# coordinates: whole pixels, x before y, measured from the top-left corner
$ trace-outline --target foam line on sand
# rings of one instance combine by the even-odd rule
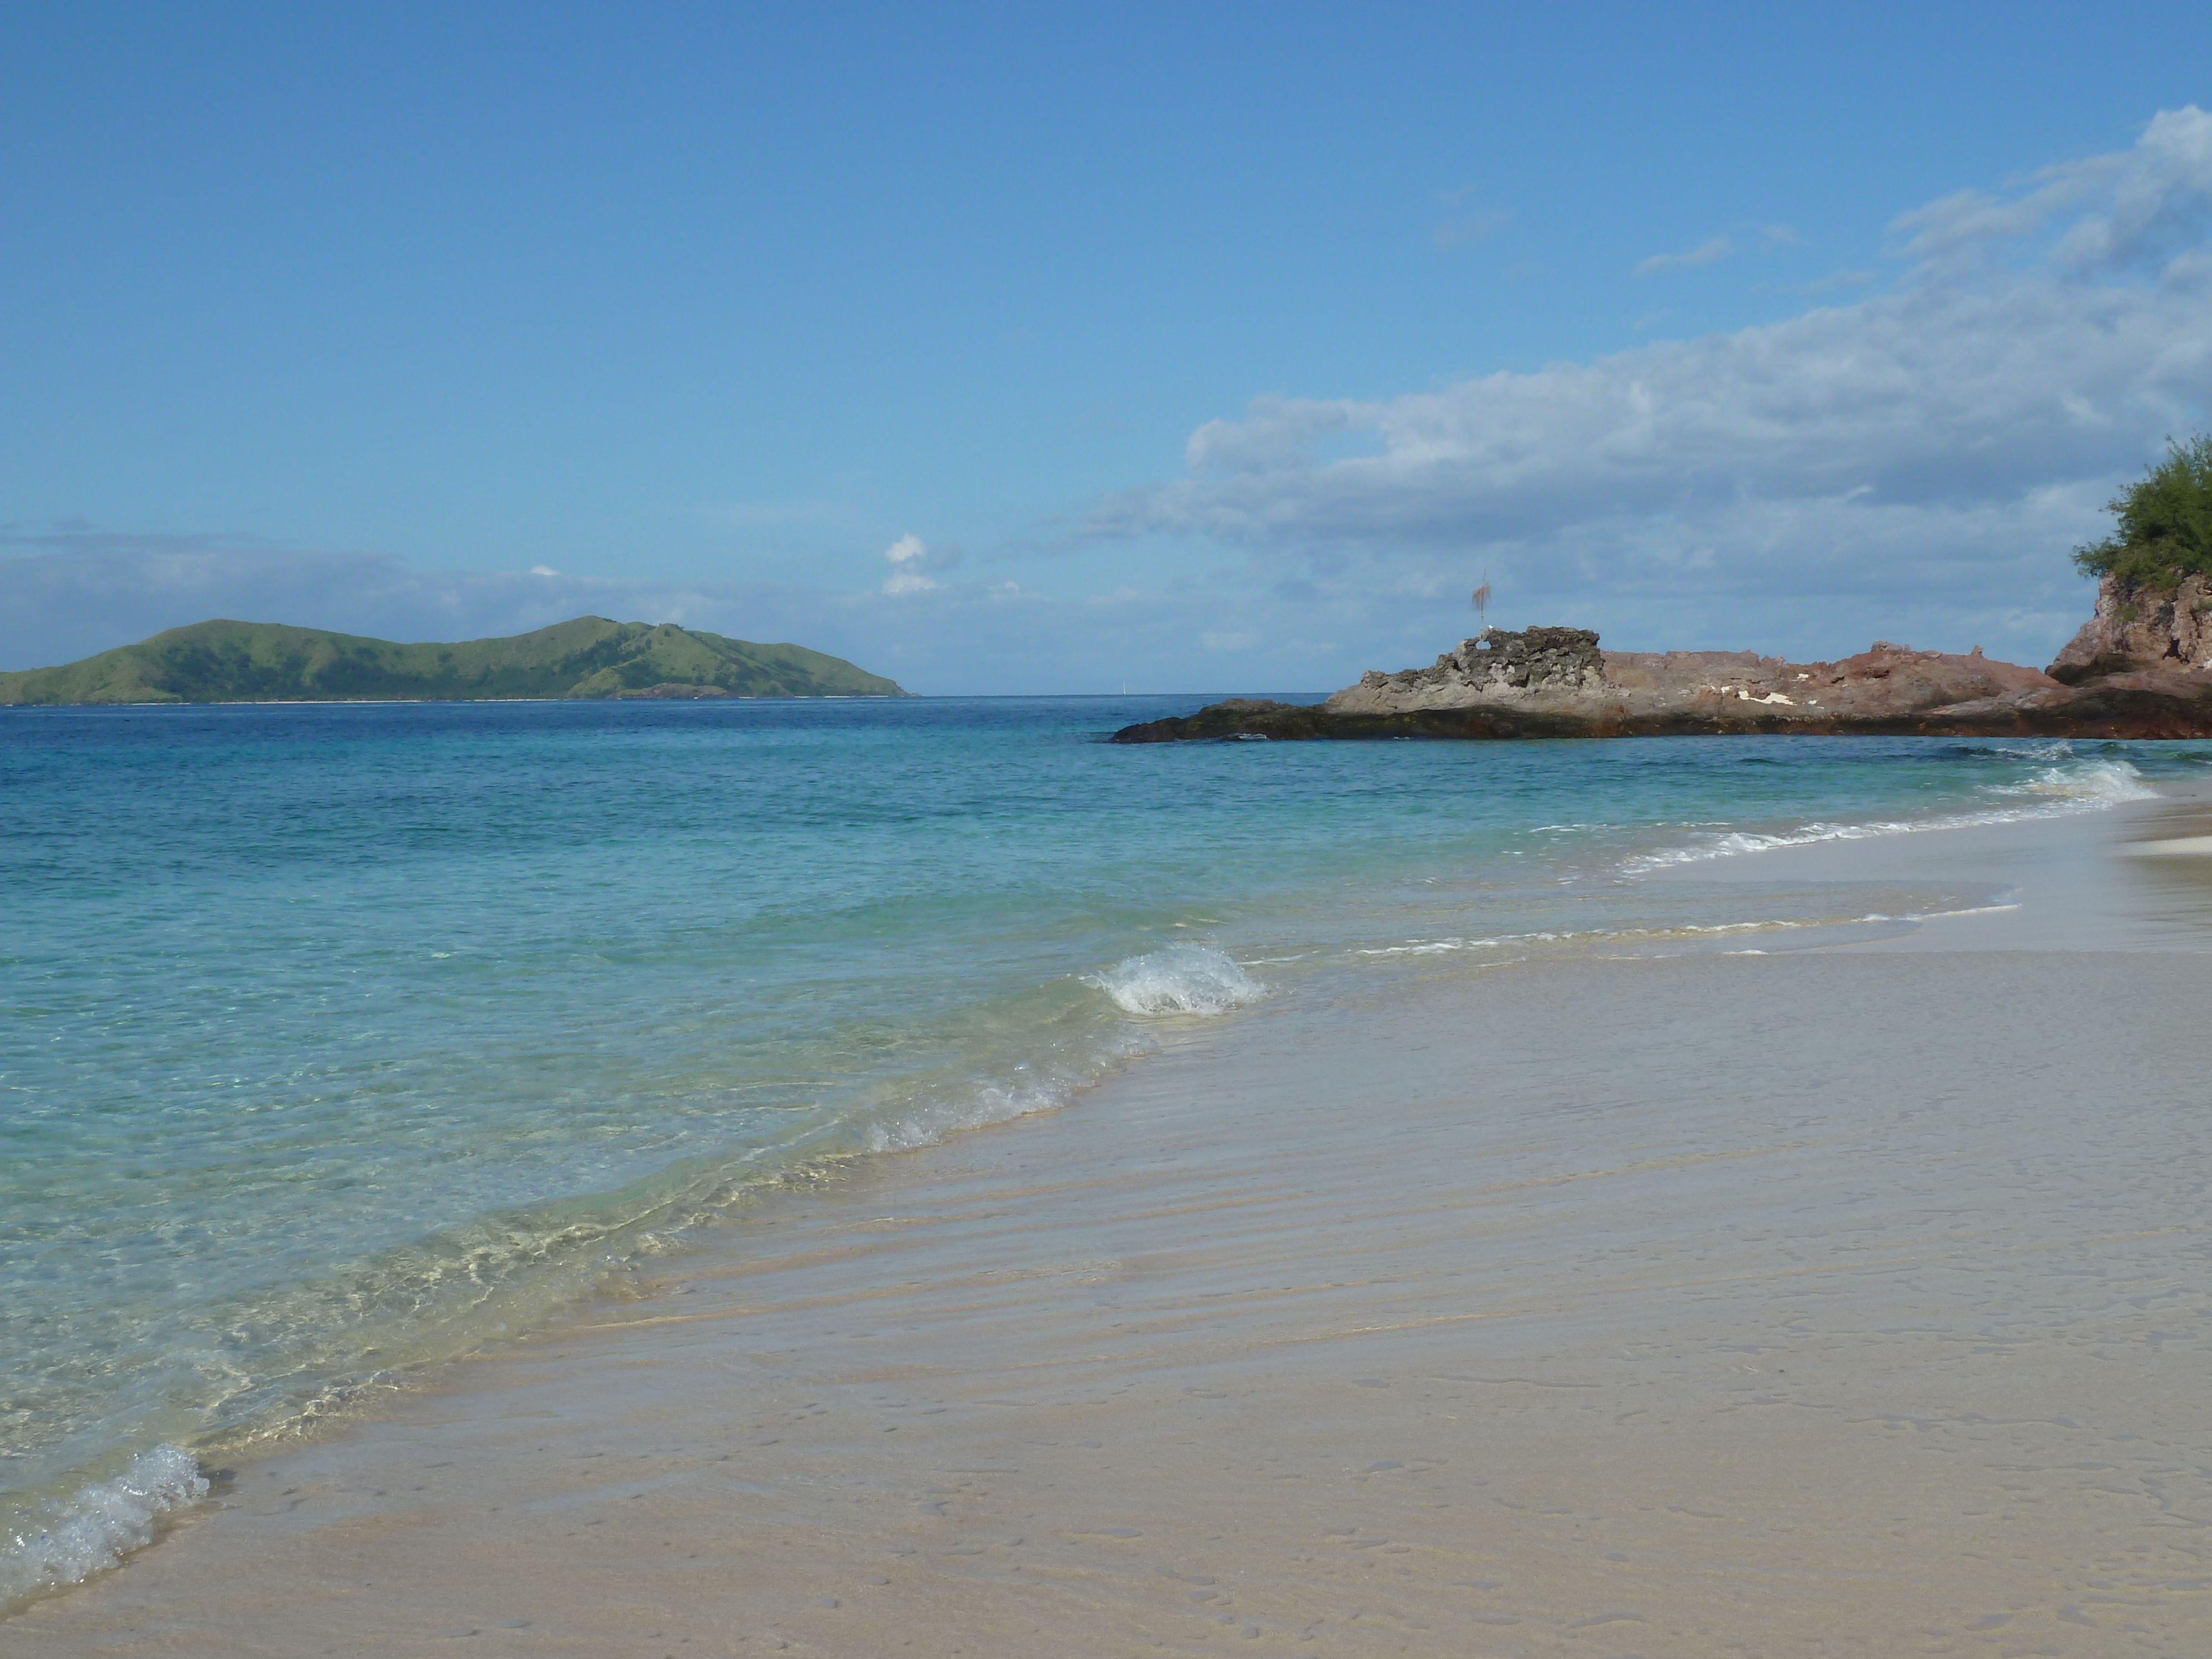
[[[1742,855],[1648,871],[1637,878],[1668,886],[1839,890],[1896,884],[1984,895],[1987,900],[1894,937],[1853,947],[1875,951],[2136,951],[2197,952],[2212,950],[2212,865],[2195,858],[2141,855],[2212,836],[2212,794],[2201,786],[2092,811],[2003,822],[1964,823],[1927,834],[1776,845]]]

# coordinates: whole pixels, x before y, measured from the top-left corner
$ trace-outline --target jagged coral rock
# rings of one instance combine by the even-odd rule
[[[2102,577],[2093,616],[2060,653],[2048,672],[2063,683],[2078,684],[2098,676],[2131,672],[2184,672],[2212,669],[2212,580],[2200,574],[2178,575],[2166,589],[2110,574]]]
[[[1149,742],[1211,738],[1427,737],[1491,738],[1799,732],[2171,738],[2212,734],[2212,674],[2154,669],[2121,659],[2125,673],[2092,672],[2073,686],[2034,668],[1969,654],[1918,651],[1886,641],[1840,661],[1799,664],[1747,652],[1603,653],[1589,630],[1545,627],[1516,634],[1492,629],[1423,668],[1389,675],[1371,672],[1318,707],[1233,702],[1116,732],[1117,742]]]
[[[1604,683],[1604,660],[1593,630],[1541,626],[1516,633],[1493,627],[1441,655],[1431,667],[1387,674],[1370,670],[1357,685],[1334,694],[1327,706],[1336,713],[1387,714],[1404,709],[1464,707],[1496,700],[1533,700],[1600,691]]]

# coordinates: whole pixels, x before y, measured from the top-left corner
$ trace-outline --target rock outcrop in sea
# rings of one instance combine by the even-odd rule
[[[1213,738],[1498,738],[1718,734],[1754,732],[2179,738],[2212,736],[2212,584],[2192,575],[2170,594],[2141,592],[2106,577],[2093,617],[2047,671],[1988,659],[1978,647],[1962,656],[1877,641],[1866,651],[1837,661],[1798,663],[1747,652],[1601,652],[1595,632],[1575,628],[1487,629],[1420,669],[1369,673],[1316,707],[1231,698],[1186,716],[1126,727],[1113,740],[1131,743]]]

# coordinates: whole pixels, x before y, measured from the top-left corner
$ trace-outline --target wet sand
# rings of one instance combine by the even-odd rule
[[[2196,869],[2123,874],[2112,853],[2160,806],[2066,821],[1808,848],[1729,862],[1742,880],[1892,879],[1916,858],[2021,889],[2020,908],[1927,925],[1894,947],[1444,969],[1323,1009],[1287,997],[1187,1034],[1069,1109],[874,1164],[721,1229],[650,1292],[556,1336],[483,1356],[347,1435],[252,1466],[162,1546],[0,1626],[0,1655],[159,1654],[1497,1655],[2173,1654],[2212,1653],[2212,1205],[2207,1202],[2212,957],[2143,948],[2185,938],[2117,926],[2107,880],[2195,891]]]

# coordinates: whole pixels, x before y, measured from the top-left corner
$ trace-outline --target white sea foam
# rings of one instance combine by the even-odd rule
[[[158,1517],[204,1497],[210,1486],[195,1459],[178,1447],[164,1444],[137,1455],[119,1476],[85,1486],[64,1504],[52,1523],[36,1534],[11,1539],[0,1553],[0,1609],[37,1593],[75,1583],[118,1564],[125,1554],[151,1543]]]
[[[2051,766],[2015,784],[1989,786],[1989,794],[2035,803],[1947,814],[1920,820],[1879,820],[1856,823],[1822,822],[1778,833],[1732,831],[1691,846],[1661,849],[1627,860],[1622,868],[1632,873],[1785,847],[2002,823],[2076,811],[2099,810],[2129,801],[2156,798],[2159,793],[2125,760],[2100,759]]]
[[[1470,950],[1521,947],[1532,945],[1560,944],[1641,943],[1748,932],[1817,927],[1857,921],[1892,920],[1873,916],[1857,918],[1825,918],[1795,920],[1756,920],[1711,924],[1679,923],[1669,926],[1583,930],[1540,930],[1492,937],[1417,941],[1395,946],[1355,947],[1353,954],[1359,956],[1426,955]]]
[[[2083,801],[2096,806],[2155,797],[2159,792],[2146,783],[2138,770],[2125,760],[2100,759],[2050,767],[2015,785],[1994,787],[1992,793]]]
[[[1199,945],[1178,945],[1122,961],[1090,980],[1126,1012],[1149,1017],[1176,1014],[1212,1016],[1259,999],[1265,988],[1225,953]]]
[[[2002,903],[1954,909],[1793,918],[1758,919],[1723,923],[1678,923],[1664,926],[1568,931],[1546,930],[1480,938],[1457,938],[1411,942],[1390,946],[1352,947],[1355,957],[1424,956],[1483,950],[1518,951],[1550,945],[1589,947],[1660,945],[1747,933],[1785,933],[1869,925],[1923,921],[1941,918],[1996,913],[2019,908],[2014,903]],[[1756,950],[1718,952],[1722,954],[1766,954]]]

